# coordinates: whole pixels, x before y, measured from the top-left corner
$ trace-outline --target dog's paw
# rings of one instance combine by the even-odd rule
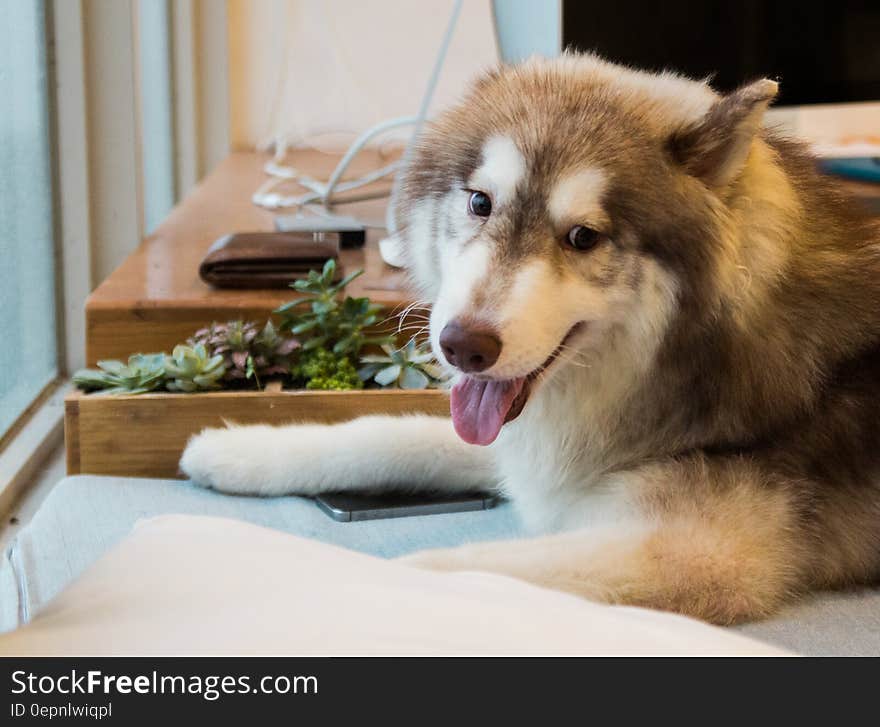
[[[228,493],[247,494],[263,494],[267,483],[263,448],[259,446],[260,436],[253,426],[223,429],[207,429],[190,439],[180,461],[180,469],[196,485]]]

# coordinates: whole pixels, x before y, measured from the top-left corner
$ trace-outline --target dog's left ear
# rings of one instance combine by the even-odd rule
[[[716,101],[702,118],[694,124],[673,134],[670,140],[670,149],[674,158],[683,166],[688,173],[703,180],[709,186],[715,188],[724,187],[736,177],[745,163],[753,140],[761,126],[765,110],[778,93],[778,83],[768,79],[763,79],[742,87]]]

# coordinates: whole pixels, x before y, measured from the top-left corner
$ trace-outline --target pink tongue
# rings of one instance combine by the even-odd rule
[[[480,380],[465,376],[453,387],[451,394],[451,413],[455,430],[462,440],[470,444],[483,445],[491,444],[497,437],[514,402],[521,391],[525,382],[525,377],[503,381],[494,381]]]

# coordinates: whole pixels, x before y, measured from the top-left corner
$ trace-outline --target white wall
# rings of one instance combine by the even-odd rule
[[[229,0],[231,117],[232,147],[253,148],[284,134],[293,144],[326,132],[347,132],[333,140],[324,137],[323,142],[345,146],[354,134],[387,117],[415,114],[454,4],[450,0]],[[434,108],[449,104],[460,95],[469,81],[482,69],[496,63],[497,53],[489,0],[464,0],[464,5],[435,97]]]
[[[848,154],[840,142],[855,143],[866,141],[874,145],[880,145],[880,101],[848,104],[827,104],[771,109],[768,120],[772,124],[780,125],[787,132],[808,140],[824,155],[837,156],[858,156],[862,153]]]

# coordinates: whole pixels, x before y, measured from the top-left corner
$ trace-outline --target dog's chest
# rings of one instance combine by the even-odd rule
[[[591,406],[567,387],[560,387],[529,403],[520,418],[505,427],[493,448],[497,468],[504,484],[505,492],[513,501],[527,527],[532,531],[545,532],[610,524],[630,515],[625,479],[618,476],[611,478],[604,477],[610,443],[599,416],[589,417]]]

